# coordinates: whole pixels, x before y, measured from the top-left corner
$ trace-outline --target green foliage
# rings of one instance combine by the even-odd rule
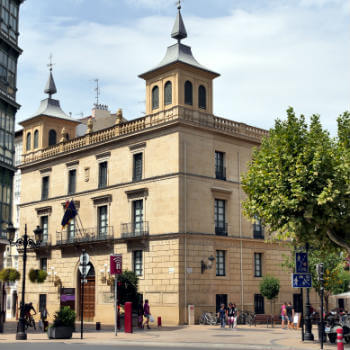
[[[242,179],[243,188],[248,197],[243,204],[245,214],[252,219],[256,216],[274,233],[272,238],[283,239],[291,239],[301,243],[317,241],[322,243],[324,249],[335,245],[340,246],[350,252],[350,114],[346,112],[338,118],[338,136],[333,139],[322,127],[318,115],[313,115],[308,126],[303,115],[297,117],[291,107],[287,111],[287,117],[286,121],[276,120],[274,128],[270,130],[269,137],[264,138],[260,148],[255,150],[247,172]]]
[[[60,310],[56,312],[54,316],[53,327],[61,327],[61,326],[74,328],[75,318],[76,318],[76,314],[69,306],[65,306],[60,309]]]
[[[47,274],[47,272],[43,270],[33,269],[31,269],[28,274],[30,281],[34,283],[42,283],[46,280]]]
[[[122,274],[118,276],[117,281],[118,301],[119,299],[120,304],[125,304],[125,302],[133,302],[133,305],[137,305],[138,301],[138,293],[137,295],[138,287],[138,278],[134,272],[132,271],[125,270]]]
[[[20,274],[16,269],[10,268],[5,268],[0,271],[0,280],[4,282],[12,282],[16,281],[20,279]]]
[[[279,293],[280,287],[280,283],[279,279],[269,275],[266,275],[260,283],[260,291],[261,295],[265,297],[269,300],[271,300],[277,297]]]

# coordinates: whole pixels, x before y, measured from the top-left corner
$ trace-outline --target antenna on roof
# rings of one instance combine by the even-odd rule
[[[99,83],[99,79],[97,78],[93,80],[96,82],[96,86],[94,90],[95,92],[96,90],[96,101],[95,106],[98,106],[99,104],[99,98],[100,92]]]
[[[53,62],[52,64],[52,57],[53,57],[52,53],[50,53],[49,58],[49,64],[46,65],[49,67],[51,73],[52,72],[52,68],[54,64]]]

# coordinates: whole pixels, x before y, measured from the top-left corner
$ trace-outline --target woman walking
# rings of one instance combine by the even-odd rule
[[[287,316],[287,309],[286,302],[284,302],[281,307],[281,327],[282,329],[286,329],[288,327],[285,327],[285,321],[289,322],[288,321]]]

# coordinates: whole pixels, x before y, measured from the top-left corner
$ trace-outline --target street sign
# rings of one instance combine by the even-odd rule
[[[297,252],[296,255],[296,273],[308,273],[308,254],[305,252]]]
[[[81,274],[84,278],[86,277],[91,267],[91,265],[79,265],[79,270]]]
[[[88,253],[84,252],[83,252],[80,257],[80,264],[83,265],[88,265],[89,263],[89,257]]]
[[[307,273],[293,273],[292,276],[292,287],[295,288],[311,288],[312,286],[312,281],[311,274]]]
[[[122,274],[122,255],[120,254],[113,254],[115,255],[110,255],[110,274],[114,275],[118,275]]]

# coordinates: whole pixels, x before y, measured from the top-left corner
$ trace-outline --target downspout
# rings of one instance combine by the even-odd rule
[[[188,323],[187,302],[187,182],[186,173],[187,169],[186,150],[186,144],[184,141],[184,197],[185,201],[184,206],[184,237],[185,235],[184,242],[184,248],[185,252],[184,261],[184,295],[185,323],[189,324]]]
[[[239,226],[240,246],[240,272],[241,292],[241,309],[243,312],[244,308],[244,285],[243,264],[243,251],[242,230],[242,220],[241,213],[242,215],[241,206],[241,191],[240,170],[240,154],[241,153],[237,152],[238,158],[238,181],[239,185],[238,189],[239,189],[238,193],[239,205]]]

